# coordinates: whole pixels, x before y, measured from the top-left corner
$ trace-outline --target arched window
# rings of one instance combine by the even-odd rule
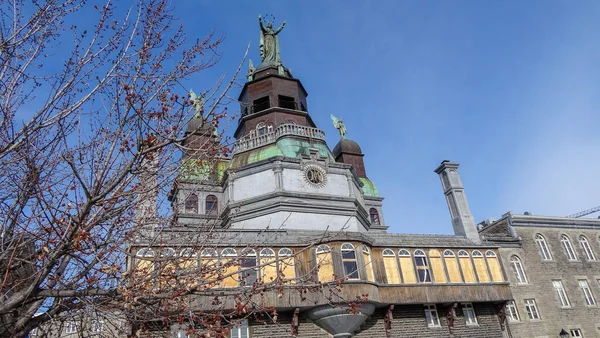
[[[235,249],[231,248],[226,248],[221,251],[220,264],[220,271],[216,271],[224,276],[221,282],[221,286],[225,288],[235,287],[239,287],[239,282],[237,274],[239,270],[240,263],[237,258],[237,253]]]
[[[294,283],[296,277],[295,262],[292,250],[288,248],[282,248],[278,251],[279,261],[279,268],[278,270],[281,278],[285,281],[290,283]]]
[[[186,248],[182,250],[180,254],[181,257],[188,258],[195,257],[196,255],[196,254],[192,248]]]
[[[370,208],[370,212],[369,210],[370,215],[371,223],[375,225],[380,225],[380,220],[378,211],[374,208]]]
[[[409,284],[413,284],[417,282],[413,261],[411,255],[409,251],[405,249],[400,249],[398,253],[399,258],[400,266],[403,282]]]
[[[444,267],[440,252],[440,251],[436,249],[429,250],[429,258],[435,282],[438,283],[446,283],[447,281],[446,274],[444,270]]]
[[[486,263],[483,255],[480,251],[476,250],[475,249],[472,253],[473,262],[475,266],[475,268],[479,281],[480,282],[485,283],[490,282],[490,279]]]
[[[277,277],[277,270],[275,256],[275,252],[269,248],[265,248],[260,251],[260,255],[261,273],[261,280],[265,283],[270,283],[275,281]]]
[[[390,249],[384,249],[382,253],[385,271],[388,284],[400,284],[400,273],[398,265],[394,251]]]
[[[256,252],[254,249],[246,249],[241,252],[240,265],[240,280],[242,286],[252,286],[256,281],[258,277],[257,261]]]
[[[536,234],[535,239],[541,254],[543,260],[552,260],[552,257],[549,249],[544,236],[540,234]]]
[[[218,212],[218,198],[214,195],[209,195],[206,197],[205,204],[205,213],[208,214],[217,214]]]
[[[370,281],[374,281],[373,264],[372,265],[371,254],[369,248],[365,245],[362,246],[363,259],[365,266],[365,267],[367,274],[367,280]]]
[[[464,250],[460,250],[458,253],[458,256],[461,269],[463,273],[464,281],[467,283],[475,283],[477,282],[474,271],[470,256],[468,252]]]
[[[161,251],[161,257],[172,257],[176,255],[176,253],[174,249],[170,248],[166,248]]]
[[[487,250],[485,254],[487,263],[491,273],[492,279],[492,281],[496,282],[500,282],[504,281],[502,270],[499,263],[496,253],[491,250]]]
[[[414,255],[416,265],[418,280],[420,283],[427,282],[431,282],[431,276],[428,263],[427,258],[423,250],[415,250]]]
[[[154,253],[152,249],[148,248],[143,248],[139,250],[138,251],[136,254],[137,257],[154,257]]]
[[[332,261],[331,250],[328,245],[323,244],[316,248],[316,259],[318,267],[318,277],[319,281],[324,282],[328,282],[334,279],[333,265]]]
[[[570,241],[569,237],[565,235],[561,235],[561,242],[565,251],[565,253],[568,259],[572,261],[577,259],[577,257],[574,251]]]
[[[342,260],[344,271],[346,278],[351,279],[359,279],[359,275],[357,262],[355,249],[353,245],[349,243],[344,243],[341,248]]]
[[[510,263],[517,282],[517,284],[526,284],[528,283],[526,275],[521,261],[519,257],[515,255],[512,255],[510,259]]]
[[[582,235],[579,237],[579,241],[588,261],[595,261],[596,259],[593,251],[590,245],[588,239],[584,236]]]
[[[266,123],[262,122],[259,122],[256,127],[257,135],[260,136],[265,135],[267,131],[266,127],[267,127]]]
[[[192,194],[187,197],[187,198],[185,202],[185,212],[188,213],[198,213],[198,199],[197,195],[193,194]]]

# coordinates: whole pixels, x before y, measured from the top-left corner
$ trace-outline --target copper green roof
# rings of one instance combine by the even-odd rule
[[[230,168],[237,168],[271,158],[281,156],[299,159],[304,155],[309,155],[309,148],[318,148],[321,157],[328,157],[330,161],[335,161],[326,144],[315,142],[311,145],[307,140],[302,140],[294,138],[283,137],[276,142],[263,147],[235,154],[230,164]]]
[[[188,158],[183,161],[182,167],[179,178],[183,180],[192,180],[205,181],[215,179],[216,174],[216,182],[220,181],[229,165],[229,160],[222,159],[218,159],[215,161],[211,161],[196,159],[192,159]]]
[[[363,184],[362,190],[364,195],[368,196],[377,197],[379,196],[378,191],[376,187],[372,181],[367,178],[365,178],[361,177],[360,180]]]

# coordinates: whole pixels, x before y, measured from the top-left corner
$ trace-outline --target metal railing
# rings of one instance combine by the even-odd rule
[[[325,133],[321,129],[293,124],[283,124],[279,126],[272,132],[262,135],[246,136],[236,141],[233,147],[233,154],[257,148],[274,142],[281,137],[290,135],[295,136],[300,136],[322,140],[325,140]]]

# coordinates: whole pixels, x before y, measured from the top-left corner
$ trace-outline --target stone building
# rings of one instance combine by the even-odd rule
[[[171,196],[172,204],[178,219],[170,228],[160,229],[160,239],[141,235],[131,243],[131,254],[136,257],[129,265],[151,275],[155,266],[152,258],[178,255],[189,259],[189,266],[208,267],[221,264],[224,278],[207,287],[222,292],[243,293],[244,287],[278,282],[281,286],[260,296],[263,307],[273,307],[277,312],[277,324],[257,321],[253,318],[240,318],[229,337],[417,337],[504,337],[504,304],[512,298],[497,246],[480,240],[457,170],[458,164],[444,161],[437,169],[448,203],[455,235],[392,234],[387,232],[382,201],[375,184],[369,179],[360,144],[346,138],[344,122],[333,118],[341,137],[332,151],[325,142],[325,133],[314,124],[308,104],[306,88],[280,61],[278,35],[271,25],[263,26],[261,20],[261,65],[248,71],[248,80],[240,92],[241,116],[234,134],[236,139],[231,156],[208,163],[197,157],[196,151],[216,141],[210,128],[197,119],[191,121],[186,132],[188,136],[182,170]],[[209,297],[199,293],[192,301],[202,311],[214,310]],[[236,302],[225,300],[218,308],[233,308]],[[306,293],[298,292],[303,286],[318,291]],[[238,265],[218,263],[238,259]],[[175,326],[176,335],[186,336]]]
[[[481,228],[480,233],[484,242],[500,246],[500,255],[509,279],[514,300],[507,304],[508,329],[514,337],[558,337],[561,331],[567,332],[570,337],[596,337],[600,335],[600,308],[598,303],[600,295],[600,219],[537,216],[527,213],[522,215],[509,212],[496,221],[489,220],[480,224]]]

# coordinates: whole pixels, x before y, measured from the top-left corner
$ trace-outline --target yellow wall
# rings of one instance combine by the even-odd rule
[[[389,284],[400,284],[400,273],[398,268],[398,264],[396,260],[396,257],[390,256],[384,256],[383,258],[386,275],[388,285]]]
[[[270,283],[276,281],[277,277],[277,273],[276,262],[273,257],[266,257],[260,259],[260,265],[262,265],[260,272],[260,277],[264,283]]]
[[[198,263],[196,257],[192,257],[188,258],[182,258],[180,265],[181,273],[179,278],[185,283],[189,283],[192,287],[196,285],[195,279],[196,280],[195,276],[197,271]]]
[[[474,271],[471,261],[470,257],[459,257],[460,264],[463,274],[466,283],[475,283],[477,282]]]
[[[370,281],[374,281],[373,266],[371,259],[371,255],[364,252],[363,253],[363,259],[365,264],[365,268],[367,273],[367,280]]]
[[[438,250],[430,250],[429,254],[430,258],[431,269],[433,273],[434,281],[437,283],[446,283],[447,281],[446,275],[440,253]]]
[[[487,262],[489,266],[492,276],[492,281],[496,282],[500,282],[504,281],[504,280],[501,268],[497,257],[486,257]]]
[[[296,281],[292,280],[296,277],[295,268],[295,262],[294,257],[288,257],[290,258],[281,259],[280,262],[280,268],[279,270],[283,279],[290,283],[294,283]]]
[[[206,284],[209,282],[215,281],[217,278],[218,264],[218,260],[215,258],[202,258],[202,269],[201,267],[202,274],[201,278],[204,282],[204,287],[212,287],[212,288],[220,286],[220,282],[217,281],[210,285]]]
[[[478,256],[480,257],[473,257],[473,260],[479,281],[480,282],[490,282],[490,279],[486,264],[483,256]]]
[[[319,281],[326,282],[334,280],[334,273],[332,259],[331,252],[326,252],[322,253],[316,254],[317,258],[317,264],[319,265],[318,276]]]
[[[404,256],[406,257],[399,257],[401,271],[402,273],[403,282],[409,284],[417,283],[416,282],[416,278],[414,266],[412,259],[412,257]]]
[[[223,268],[221,272],[223,276],[226,276],[230,274],[232,275],[224,278],[221,283],[222,287],[226,288],[231,287],[239,287],[238,276],[238,267],[239,263],[237,262],[236,257],[226,257],[221,260],[221,265],[229,264],[228,266]]]
[[[445,263],[448,273],[450,281],[450,282],[455,283],[463,283],[462,278],[460,272],[459,266],[456,257],[445,257],[444,259]]]

